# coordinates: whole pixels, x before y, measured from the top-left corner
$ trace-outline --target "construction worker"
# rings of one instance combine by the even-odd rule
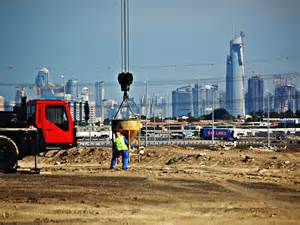
[[[116,136],[114,139],[112,155],[111,165],[111,169],[115,168],[115,167],[117,163],[117,159],[121,154],[122,156],[122,166],[123,170],[127,170],[128,168],[128,141],[125,136],[124,136],[118,131],[116,132]]]

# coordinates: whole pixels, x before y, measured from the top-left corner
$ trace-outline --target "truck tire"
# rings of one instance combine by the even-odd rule
[[[13,168],[16,164],[18,159],[18,149],[16,145],[13,140],[5,136],[0,136],[0,168],[1,170],[5,170]]]

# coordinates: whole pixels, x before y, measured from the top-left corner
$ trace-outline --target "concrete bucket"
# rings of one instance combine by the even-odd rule
[[[141,125],[140,120],[132,119],[115,119],[113,120],[112,121],[112,131],[115,133],[117,131],[121,132],[129,141],[131,143],[138,137],[140,133]]]

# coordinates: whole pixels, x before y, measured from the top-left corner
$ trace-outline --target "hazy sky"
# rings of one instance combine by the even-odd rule
[[[225,77],[225,63],[229,48],[229,41],[242,30],[246,35],[245,57],[246,63],[245,67],[248,74],[253,70],[266,74],[300,71],[300,0],[130,0],[130,64],[135,80],[159,80],[194,79],[212,77]],[[0,82],[33,82],[39,68],[44,65],[50,69],[52,82],[60,82],[59,74],[63,74],[67,78],[76,78],[82,81],[115,81],[120,68],[120,0],[0,0]],[[200,64],[212,62],[213,66],[186,66],[190,64]],[[7,95],[7,91],[1,88],[0,95]],[[177,67],[163,67],[170,64]]]

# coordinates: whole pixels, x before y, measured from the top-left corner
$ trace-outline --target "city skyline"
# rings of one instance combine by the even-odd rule
[[[161,95],[157,93],[148,95],[146,83],[144,95],[131,97],[129,99],[129,103],[131,107],[131,112],[137,115],[142,115],[148,118],[156,116],[162,118],[172,117],[174,118],[184,116],[199,118],[201,116],[206,115],[217,109],[226,108],[225,92],[219,89],[217,84],[210,83],[202,84],[195,82],[191,85],[181,86],[172,91],[172,100],[169,99],[169,94],[165,95]],[[73,118],[76,122],[85,120],[84,112],[83,108],[86,102],[89,102],[90,108],[90,123],[95,123],[96,121],[113,118],[120,104],[116,98],[110,99],[104,96],[105,90],[105,83],[101,81],[94,82],[95,89],[93,90],[83,86],[80,92],[79,87],[82,86],[77,80],[72,79],[65,81],[61,84],[55,85],[49,79],[49,70],[46,68],[42,68],[37,74],[35,80],[35,96],[41,99],[63,99],[67,101]],[[276,113],[284,113],[289,110],[295,112],[300,110],[299,98],[300,92],[290,80],[283,76],[277,76],[275,80],[275,87],[273,92],[268,91],[264,92],[264,81],[259,75],[254,75],[247,80],[248,84],[248,88],[245,94],[245,106],[247,110],[247,116],[251,113],[260,113],[269,111]],[[20,104],[21,98],[28,95],[25,87],[21,86],[16,90],[15,97],[15,103]],[[2,106],[7,110],[11,110],[14,104],[10,102],[4,103],[2,97]],[[128,110],[122,109],[121,113],[123,117],[129,117]],[[245,115],[237,115],[236,117]]]

